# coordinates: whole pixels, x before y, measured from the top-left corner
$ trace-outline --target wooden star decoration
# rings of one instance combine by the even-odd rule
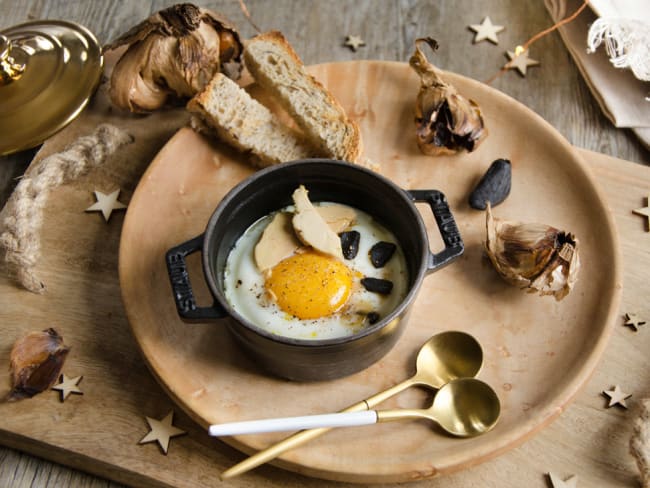
[[[366,45],[364,41],[362,40],[360,36],[350,36],[348,35],[345,40],[345,41],[344,45],[351,48],[355,53],[360,46],[364,46]]]
[[[85,212],[101,211],[106,223],[109,220],[113,211],[127,208],[127,206],[117,200],[120,192],[119,189],[107,195],[99,191],[94,191],[97,202],[86,209]]]
[[[646,321],[640,319],[638,315],[634,313],[625,313],[625,321],[624,326],[627,326],[633,329],[635,332],[639,330],[639,327],[646,324]]]
[[[650,195],[649,195],[646,201],[647,202],[647,206],[645,207],[633,210],[633,213],[643,216],[647,217],[647,231],[650,232]]]
[[[548,475],[550,479],[553,488],[577,488],[578,477],[574,475],[564,481],[554,474],[549,472]]]
[[[487,40],[495,44],[498,44],[497,34],[505,29],[505,27],[500,25],[493,25],[490,18],[487,15],[483,20],[481,24],[470,25],[469,28],[476,33],[473,42],[475,44],[484,40]]]
[[[63,374],[62,373],[59,383],[50,389],[60,391],[60,399],[62,403],[71,393],[80,394],[84,394],[77,386],[83,377],[79,376],[74,378],[70,378]]]
[[[141,444],[157,441],[164,454],[167,454],[170,438],[186,434],[186,432],[173,426],[172,424],[173,416],[173,410],[161,420],[154,419],[149,417],[145,417],[150,428],[151,429],[149,433],[138,442]]]
[[[537,66],[541,63],[538,61],[528,57],[528,51],[521,49],[516,49],[515,52],[507,51],[507,55],[510,60],[503,68],[510,69],[517,69],[522,76],[526,76],[527,68],[531,66]]]
[[[617,404],[627,409],[627,407],[625,400],[633,395],[626,393],[622,391],[617,384],[612,390],[604,391],[602,393],[610,398],[607,408],[609,408]]]

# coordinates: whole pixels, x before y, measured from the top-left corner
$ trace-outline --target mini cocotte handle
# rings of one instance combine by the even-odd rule
[[[407,193],[413,201],[427,203],[431,209],[441,236],[445,245],[445,249],[435,254],[429,251],[429,261],[427,267],[427,272],[429,273],[439,269],[450,263],[463,254],[464,250],[464,245],[459,231],[444,194],[436,190],[407,190]]]
[[[204,235],[202,234],[171,249],[166,254],[166,262],[170,281],[178,314],[184,321],[202,321],[222,318],[227,316],[226,311],[215,301],[211,307],[197,307],[194,295],[190,281],[185,257],[189,255],[202,250],[203,245]]]

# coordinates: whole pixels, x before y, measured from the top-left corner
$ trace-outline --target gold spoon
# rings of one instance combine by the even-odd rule
[[[418,385],[438,389],[455,378],[472,377],[478,373],[482,365],[483,355],[481,347],[474,337],[466,333],[458,331],[448,331],[433,335],[421,348],[416,359],[416,372],[413,376],[398,384],[346,408],[341,412],[353,412],[369,410],[394,395],[412,386]],[[255,454],[225,471],[221,475],[221,479],[228,479],[244,473],[275,458],[284,452],[299,446],[327,432],[329,428],[323,427],[314,429],[304,430],[292,435],[262,451]]]
[[[432,405],[426,409],[402,409],[378,411],[373,410],[308,416],[257,420],[212,425],[209,429],[210,436],[225,436],[290,430],[302,428],[359,426],[405,419],[425,419],[437,422],[442,429],[455,436],[468,437],[482,434],[490,430],[497,423],[500,413],[500,402],[495,392],[485,383],[475,378],[457,378],[441,387],[434,398]]]
[[[377,411],[377,422],[384,422],[405,419],[422,418],[437,422],[441,428],[453,435],[461,437],[470,437],[486,433],[496,425],[500,415],[500,402],[494,390],[487,384],[475,378],[458,378],[449,382],[439,389],[434,398],[432,405],[427,409],[405,409]]]

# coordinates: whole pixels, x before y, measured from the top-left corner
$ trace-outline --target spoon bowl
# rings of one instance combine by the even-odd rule
[[[481,369],[483,358],[482,348],[474,337],[466,333],[458,331],[449,331],[432,336],[420,349],[416,362],[416,377],[421,385],[425,385],[435,388],[440,388],[451,380],[458,378],[468,378],[475,377]]]
[[[460,378],[451,381],[439,389],[431,406],[427,409],[405,409],[381,411],[377,411],[377,422],[383,422],[414,418],[422,418],[437,422],[442,429],[455,436],[464,437],[470,437],[482,434],[492,429],[500,417],[500,401],[492,388],[482,381],[472,378]]]
[[[437,416],[438,423],[448,432],[458,436],[472,436],[482,434],[492,429],[500,417],[500,402],[494,390],[484,382],[471,378],[464,378],[452,381],[438,391],[431,408],[433,414]]]

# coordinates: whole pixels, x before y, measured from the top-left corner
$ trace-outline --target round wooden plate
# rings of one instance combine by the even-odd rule
[[[502,417],[494,430],[484,436],[468,439],[450,438],[429,422],[414,421],[336,430],[283,456],[275,463],[293,471],[329,479],[363,482],[407,481],[462,469],[500,454],[535,433],[566,408],[595,368],[613,326],[621,294],[621,270],[616,231],[608,209],[587,168],[567,142],[541,118],[516,101],[480,83],[449,73],[445,75],[462,93],[480,103],[490,135],[474,153],[435,158],[420,154],[414,139],[413,106],[420,82],[406,63],[369,61],[326,64],[310,67],[310,71],[330,89],[361,127],[366,155],[381,165],[382,173],[404,188],[435,188],[446,194],[467,248],[460,261],[426,278],[404,336],[386,357],[363,372],[335,381],[301,384],[271,377],[258,367],[232,342],[223,323],[185,325],[176,315],[163,255],[171,247],[202,233],[215,206],[233,185],[253,171],[243,156],[182,128],[155,157],[131,199],[122,232],[119,269],[124,305],[136,339],[152,371],[173,399],[200,424],[337,411],[412,375],[417,349],[434,333],[454,329],[472,333],[484,347],[485,363],[479,377],[493,386],[502,401]],[[544,223],[575,233],[580,241],[581,270],[576,288],[561,302],[523,292],[503,282],[483,256],[485,215],[466,204],[469,192],[495,158],[511,159],[513,170],[512,192],[506,201],[494,209],[495,217]],[[288,435],[281,433],[223,439],[246,453],[259,450]],[[428,407],[433,393],[414,388],[385,403],[387,407]],[[198,258],[190,260],[190,276],[204,303],[209,302]],[[432,217],[424,212],[434,249],[440,243]]]

